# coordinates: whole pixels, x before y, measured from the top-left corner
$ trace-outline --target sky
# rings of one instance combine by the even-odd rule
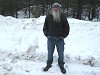
[[[43,31],[43,26],[45,18],[45,16],[41,16],[38,18],[31,18],[27,19],[23,18],[17,19],[10,16],[5,17],[1,15],[0,16],[0,75],[31,75],[35,74],[40,75],[63,75],[60,71],[60,70],[57,64],[58,56],[57,51],[55,48],[54,56],[54,60],[53,65],[48,72],[43,72],[42,69],[46,66],[47,56],[47,38],[44,36]],[[67,38],[64,39],[65,43],[64,58],[65,63],[65,67],[67,71],[66,75],[99,75],[100,73],[100,49],[99,45],[100,41],[100,22],[97,22],[85,21],[72,18],[68,18],[68,20],[70,27],[70,32]]]

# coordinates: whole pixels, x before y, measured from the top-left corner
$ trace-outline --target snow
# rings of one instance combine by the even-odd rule
[[[10,16],[5,17],[0,15],[0,75],[41,75],[63,75],[60,71],[60,70],[57,64],[57,59],[58,57],[56,49],[55,48],[54,56],[54,60],[52,68],[47,72],[43,72],[42,69],[46,66],[47,54],[47,39],[44,35],[42,29],[43,29],[43,25],[45,18],[45,16],[40,16],[39,18],[19,19],[14,18]],[[67,71],[66,75],[99,75],[100,73],[100,49],[99,45],[100,41],[100,31],[99,33],[100,27],[100,22],[94,22],[79,20],[71,18],[68,18],[68,20],[70,27],[70,32],[69,36],[65,39],[65,67]]]

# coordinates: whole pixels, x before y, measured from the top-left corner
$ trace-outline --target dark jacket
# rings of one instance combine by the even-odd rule
[[[44,35],[47,37],[48,36],[58,36],[66,38],[68,36],[69,32],[70,29],[69,24],[64,14],[61,14],[60,19],[61,17],[61,22],[59,23],[53,21],[53,16],[50,14],[46,16],[43,28]]]

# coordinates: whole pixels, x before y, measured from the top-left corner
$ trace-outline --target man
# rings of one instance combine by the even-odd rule
[[[51,10],[47,16],[46,16],[43,28],[44,35],[46,36],[48,40],[48,45],[47,43],[48,49],[48,58],[46,67],[42,70],[44,71],[48,71],[51,66],[52,66],[53,60],[53,55],[55,46],[57,47],[58,57],[59,55],[58,60],[58,64],[60,68],[61,72],[65,74],[66,73],[66,69],[64,67],[64,62],[65,64],[64,59],[64,38],[66,38],[67,37],[69,33],[69,28],[70,30],[68,22],[66,18],[61,9],[61,7],[59,3],[54,3],[52,6]]]

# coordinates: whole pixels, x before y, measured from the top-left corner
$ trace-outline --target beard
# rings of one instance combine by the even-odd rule
[[[53,11],[52,13],[53,17],[53,21],[58,22],[60,22],[60,12],[58,10],[57,12]]]

